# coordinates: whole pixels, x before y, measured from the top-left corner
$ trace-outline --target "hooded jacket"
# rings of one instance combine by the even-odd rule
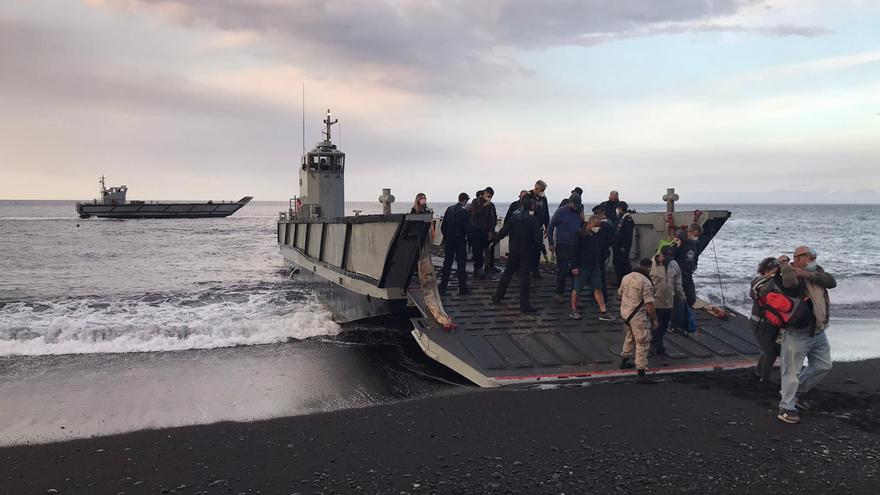
[[[654,291],[655,307],[659,309],[670,309],[674,307],[674,296],[677,296],[682,301],[686,300],[682,285],[682,273],[678,263],[674,260],[670,260],[668,264],[658,263],[656,255],[653,260],[650,272],[650,277],[654,285]]]

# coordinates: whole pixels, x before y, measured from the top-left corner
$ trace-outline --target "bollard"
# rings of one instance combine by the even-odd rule
[[[667,213],[671,213],[674,212],[674,205],[675,201],[679,200],[679,195],[676,194],[674,188],[667,188],[667,193],[661,199],[666,202],[667,206]]]
[[[391,214],[391,204],[395,201],[395,197],[391,193],[391,188],[383,188],[383,194],[379,197],[379,201],[383,206],[383,214]]]

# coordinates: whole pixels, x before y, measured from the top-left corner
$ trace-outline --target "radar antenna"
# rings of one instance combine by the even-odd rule
[[[325,137],[326,142],[331,142],[331,126],[338,123],[338,119],[331,120],[331,113],[329,108],[327,111],[326,117],[324,121],[326,128],[326,130],[322,131]]]

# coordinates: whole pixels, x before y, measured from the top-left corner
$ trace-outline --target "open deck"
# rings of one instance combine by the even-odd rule
[[[501,274],[491,274],[481,280],[469,276],[470,295],[459,297],[456,278],[453,272],[448,292],[442,299],[444,308],[457,324],[456,330],[447,331],[427,315],[424,292],[416,280],[409,288],[409,299],[424,315],[413,319],[413,335],[427,355],[483,387],[493,387],[516,384],[635,375],[635,370],[618,370],[624,333],[622,321],[606,322],[597,319],[598,309],[588,290],[581,299],[583,320],[569,320],[569,302],[559,303],[554,299],[555,265],[541,263],[542,279],[532,281],[531,304],[540,310],[536,315],[520,314],[518,303],[518,277],[514,277],[504,301],[494,305],[491,300]],[[760,350],[753,336],[748,318],[729,310],[733,315],[723,320],[696,309],[697,333],[688,335],[667,333],[664,342],[667,349],[668,365],[663,366],[655,356],[649,359],[650,372],[666,373],[741,368],[753,365]],[[619,316],[615,276],[608,273],[608,313]],[[434,250],[433,262],[439,275],[442,260]],[[503,269],[502,260],[497,264]]]

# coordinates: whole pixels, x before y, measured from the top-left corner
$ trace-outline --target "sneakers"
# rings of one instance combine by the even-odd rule
[[[578,311],[574,310],[569,313],[569,318],[573,320],[581,320],[582,318],[581,314]]]
[[[793,410],[789,411],[782,409],[781,408],[777,417],[778,419],[786,423],[792,424],[796,424],[800,422],[799,416],[797,412]]]
[[[600,312],[598,319],[602,321],[611,322],[616,321],[616,318],[612,315],[606,312]]]
[[[796,398],[795,401],[795,406],[797,410],[805,411],[809,411],[812,407],[811,403],[804,400],[800,398]]]

